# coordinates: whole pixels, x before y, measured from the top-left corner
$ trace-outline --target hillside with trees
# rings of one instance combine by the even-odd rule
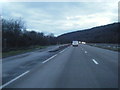
[[[2,50],[5,51],[17,50],[22,48],[22,49],[37,45],[42,46],[52,45],[60,43],[70,43],[74,40],[84,41],[88,43],[120,43],[118,37],[118,36],[120,33],[119,26],[120,28],[120,23],[115,23],[102,26],[96,27],[89,29],[84,30],[80,30],[68,33],[60,35],[61,36],[56,37],[52,34],[46,35],[42,32],[31,31],[27,31],[26,28],[24,21],[21,19],[2,19]]]
[[[15,50],[15,49],[17,50],[22,48],[22,49],[37,45],[43,46],[56,44],[56,36],[55,38],[53,34],[48,35],[44,35],[44,33],[40,32],[31,31],[27,31],[26,28],[24,21],[21,19],[2,19],[2,50],[5,51]]]
[[[90,43],[120,43],[119,38],[118,40],[118,36],[120,33],[120,29],[119,31],[120,27],[120,23],[112,23],[114,24],[103,25],[105,26],[100,26],[89,29],[84,30],[80,30],[64,34],[61,35],[57,37],[57,40],[61,43],[69,43],[73,41],[74,40],[84,41]]]

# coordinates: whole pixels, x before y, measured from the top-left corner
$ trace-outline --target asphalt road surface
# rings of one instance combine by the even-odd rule
[[[46,48],[37,50],[30,52],[22,54],[9,57],[5,58],[2,59],[2,77],[3,81],[2,79],[3,83],[2,81],[3,84],[13,79],[19,75],[32,68],[35,68],[33,67],[37,65],[35,64],[41,64],[41,62],[52,56],[58,52],[48,52],[57,48],[58,48],[58,45],[54,45],[56,46],[50,46]]]
[[[22,74],[13,79],[7,83],[2,86],[5,88],[118,88],[118,52],[108,50],[81,44],[77,47],[69,46],[69,47],[58,53],[54,55],[48,59],[42,62],[32,69],[28,70]]]

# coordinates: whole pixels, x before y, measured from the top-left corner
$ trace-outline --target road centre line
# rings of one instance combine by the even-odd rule
[[[58,55],[56,54],[46,60],[41,63],[46,63],[47,62],[56,56]]]
[[[96,64],[100,64],[94,59],[91,60]]]
[[[85,53],[88,53],[86,50]]]
[[[83,50],[82,46],[81,49]]]
[[[30,72],[29,70],[27,71],[13,79],[1,86],[0,87],[1,90],[3,88],[15,81],[20,78],[26,74]]]

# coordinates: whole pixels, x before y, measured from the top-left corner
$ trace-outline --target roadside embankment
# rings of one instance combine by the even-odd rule
[[[118,44],[111,44],[99,43],[88,43],[88,45],[97,47],[110,50],[116,51],[120,52],[120,45]]]

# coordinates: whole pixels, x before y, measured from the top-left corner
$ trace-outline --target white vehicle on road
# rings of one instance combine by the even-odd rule
[[[82,44],[86,44],[86,42],[82,42]]]
[[[77,41],[72,41],[72,45],[74,46],[78,46],[79,42]]]

